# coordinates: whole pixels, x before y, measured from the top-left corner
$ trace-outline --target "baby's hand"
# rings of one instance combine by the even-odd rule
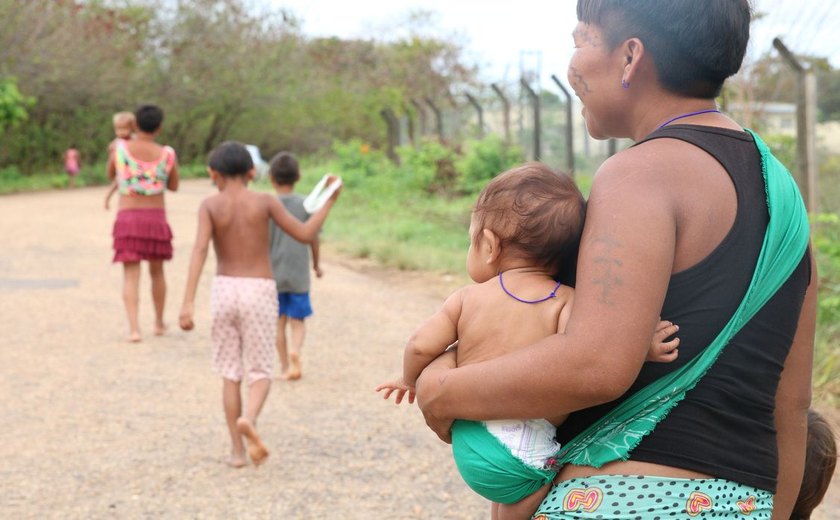
[[[376,393],[382,390],[386,390],[382,397],[386,400],[389,399],[392,393],[396,392],[395,397],[395,404],[400,404],[407,392],[408,396],[408,403],[413,405],[415,398],[415,388],[405,384],[403,376],[398,378],[399,379],[379,384],[375,389]]]
[[[677,333],[680,327],[668,321],[660,321],[657,325],[646,360],[654,362],[673,362],[678,355],[679,337],[665,343],[665,339]]]
[[[179,324],[182,330],[186,331],[190,331],[194,328],[193,315],[193,311],[191,306],[185,305],[182,309],[179,316]]]

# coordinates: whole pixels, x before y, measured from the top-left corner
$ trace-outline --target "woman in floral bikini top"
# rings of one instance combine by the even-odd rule
[[[163,318],[166,288],[162,261],[172,258],[172,233],[166,218],[164,203],[164,190],[177,191],[179,177],[176,153],[171,147],[158,144],[155,140],[160,131],[164,112],[155,105],[142,105],[135,113],[137,121],[137,134],[133,140],[118,139],[108,163],[108,175],[110,179],[116,179],[120,193],[119,208],[113,231],[114,262],[123,262],[124,270],[123,298],[129,321],[129,340],[137,343],[141,338],[138,320],[140,261],[148,261],[155,312],[154,333],[161,336],[167,330]]]
[[[120,195],[144,195],[148,196],[162,194],[166,188],[170,174],[177,161],[174,149],[168,146],[163,146],[163,153],[157,161],[150,162],[139,160],[132,156],[127,147],[128,141],[121,139],[117,141],[116,152],[115,167]]]

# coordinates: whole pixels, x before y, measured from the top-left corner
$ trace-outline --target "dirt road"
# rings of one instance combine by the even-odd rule
[[[263,467],[234,470],[222,464],[228,445],[221,407],[221,381],[209,370],[209,285],[214,268],[212,257],[205,268],[196,303],[196,330],[188,334],[176,328],[199,201],[213,190],[208,181],[189,181],[167,199],[169,219],[175,234],[175,259],[167,265],[169,334],[153,337],[148,274],[142,276],[141,315],[145,341],[135,346],[124,341],[128,329],[120,297],[121,267],[110,263],[110,229],[115,213],[103,210],[104,188],[0,197],[0,411],[5,422],[0,432],[0,518],[78,519],[118,518],[305,519],[333,516],[351,519],[421,518],[486,519],[487,505],[463,484],[452,463],[448,448],[426,429],[417,408],[384,403],[372,387],[399,371],[402,347],[408,333],[440,304],[456,282],[427,274],[399,273],[328,255],[324,263],[325,277],[314,282],[312,297],[316,315],[309,320],[302,381],[275,383],[259,426],[273,454]],[[839,510],[840,493],[832,492],[833,510]]]

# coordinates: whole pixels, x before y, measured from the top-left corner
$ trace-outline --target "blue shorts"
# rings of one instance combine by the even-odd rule
[[[279,316],[286,315],[294,319],[305,319],[313,314],[309,294],[308,292],[305,293],[278,293]]]

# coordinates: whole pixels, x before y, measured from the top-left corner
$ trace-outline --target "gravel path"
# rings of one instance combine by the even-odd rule
[[[427,274],[397,272],[325,253],[324,279],[314,281],[312,297],[316,315],[309,320],[304,356],[304,378],[297,382],[276,382],[261,417],[260,430],[273,454],[263,467],[234,470],[222,464],[229,445],[221,408],[221,381],[209,370],[209,288],[214,268],[212,256],[204,270],[196,304],[196,330],[188,334],[177,329],[177,319],[195,227],[198,203],[214,189],[205,180],[184,182],[179,193],[167,195],[168,215],[175,234],[175,259],[167,265],[169,334],[153,338],[148,273],[141,280],[141,325],[146,336],[139,346],[124,342],[127,326],[120,295],[122,268],[110,263],[110,229],[115,212],[102,209],[104,187],[0,197],[0,411],[7,424],[0,432],[0,518],[98,519],[103,518],[310,519],[333,515],[349,519],[486,519],[487,505],[461,482],[447,448],[425,426],[417,408],[385,403],[372,389],[378,382],[399,372],[403,342],[417,324],[435,310],[458,281]],[[819,519],[840,519],[840,491],[834,489]]]

